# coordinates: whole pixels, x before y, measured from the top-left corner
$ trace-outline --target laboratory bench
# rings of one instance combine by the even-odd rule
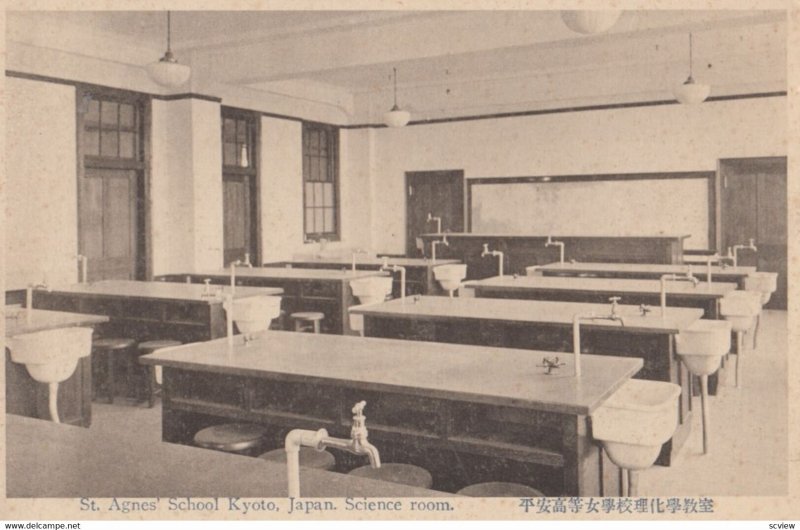
[[[284,435],[291,429],[327,429],[332,436],[349,437],[353,404],[364,400],[369,440],[379,449],[382,461],[407,463],[423,467],[434,476],[433,489],[454,492],[469,484],[498,480],[524,483],[550,495],[618,495],[619,473],[591,436],[590,414],[642,367],[642,359],[592,355],[583,358],[581,379],[572,377],[572,354],[557,354],[566,365],[552,375],[546,375],[542,363],[548,352],[355,337],[265,331],[248,342],[238,335],[231,347],[224,339],[161,350],[141,358],[141,362],[163,366],[164,386],[162,433],[164,441],[191,445],[194,433],[207,426],[230,421],[248,421],[272,427],[274,447],[282,447]],[[352,455],[336,452],[337,470],[345,471],[364,462],[354,462]]]
[[[351,312],[364,316],[364,332],[366,336],[421,341],[568,352],[573,351],[573,314],[609,315],[611,304],[597,304],[566,302],[458,297],[415,297],[353,308]],[[657,463],[668,466],[688,435],[691,423],[691,382],[687,371],[674,352],[673,336],[703,316],[701,309],[668,307],[663,318],[658,311],[642,315],[639,307],[622,305],[617,310],[623,321],[581,321],[581,351],[586,353],[641,358],[645,362],[637,378],[659,381],[670,381],[681,386],[683,390],[679,404],[679,426],[672,440],[665,445]]]
[[[6,409],[7,413],[50,420],[48,404],[49,389],[47,384],[38,382],[29,375],[26,366],[12,361],[7,347],[5,355]],[[26,309],[5,306],[5,338],[41,331],[71,327],[95,327],[108,321],[107,316],[32,309],[29,321],[26,316]],[[91,424],[92,375],[91,355],[78,360],[75,372],[58,386],[58,411],[61,422],[88,428]]]
[[[350,307],[359,303],[353,295],[350,282],[358,279],[384,274],[374,271],[357,271],[334,269],[309,269],[278,267],[237,267],[235,274],[235,281],[237,285],[252,287],[272,287],[279,288],[283,291],[281,306],[286,315],[296,312],[320,312],[324,314],[321,326],[322,333],[341,334],[354,334],[349,325],[348,311]],[[165,282],[203,283],[206,279],[215,285],[230,285],[230,269],[218,269],[191,273],[173,274],[159,276],[155,279]],[[285,323],[285,329],[289,329],[289,324]]]

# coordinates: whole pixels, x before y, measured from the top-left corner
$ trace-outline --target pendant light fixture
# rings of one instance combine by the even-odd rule
[[[575,32],[583,34],[595,34],[602,33],[608,30],[617,23],[622,13],[622,10],[566,10],[561,12],[561,16],[563,21],[568,28]]]
[[[172,88],[180,86],[187,82],[191,74],[191,70],[189,66],[178,63],[171,50],[171,12],[167,10],[167,49],[163,57],[158,61],[147,65],[146,70],[151,79],[160,85]]]
[[[394,90],[394,104],[390,111],[386,112],[384,115],[384,122],[386,126],[394,128],[403,127],[408,124],[410,117],[410,112],[400,109],[397,103],[397,83],[396,68],[393,68]]]
[[[696,83],[692,76],[692,35],[690,32],[689,37],[689,76],[683,84],[676,86],[673,92],[676,99],[683,104],[695,104],[700,103],[706,100],[710,93],[710,85]]]

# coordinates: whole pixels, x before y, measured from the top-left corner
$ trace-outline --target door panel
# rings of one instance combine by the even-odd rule
[[[136,206],[137,172],[133,170],[125,170],[86,168],[84,176],[81,180],[80,215],[80,252],[88,257],[88,281],[94,281],[104,279],[132,279],[136,278],[137,252],[137,210]]]
[[[422,253],[417,247],[416,237],[424,233],[432,233],[436,231],[436,223],[427,221],[429,212],[433,217],[441,217],[442,232],[464,232],[464,177],[462,169],[450,171],[412,172],[406,172],[406,201],[407,207],[406,254],[411,257],[421,257]]]
[[[243,259],[245,254],[250,252],[250,236],[251,216],[249,187],[248,178],[227,178],[223,181],[224,243],[224,261],[226,265],[238,259]]]

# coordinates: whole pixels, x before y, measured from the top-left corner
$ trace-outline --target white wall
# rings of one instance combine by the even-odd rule
[[[380,252],[403,252],[405,234],[404,171],[464,169],[466,178],[686,171],[715,171],[718,158],[786,155],[786,97],[706,103],[696,106],[674,105],[554,114],[500,119],[468,121],[375,130],[373,179],[375,188],[372,204],[372,243]]]
[[[6,239],[5,288],[10,290],[24,288],[28,283],[41,282],[45,276],[49,284],[71,283],[77,280],[77,191],[75,105],[75,88],[68,86],[6,77],[4,100],[14,103],[5,106],[7,114],[6,133],[5,200]]]

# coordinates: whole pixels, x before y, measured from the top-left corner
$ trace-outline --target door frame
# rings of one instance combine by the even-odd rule
[[[404,238],[405,242],[404,249],[405,253],[408,254],[409,248],[409,227],[410,211],[409,190],[411,185],[410,180],[416,177],[423,175],[434,178],[450,178],[452,181],[460,183],[461,193],[461,209],[462,225],[465,231],[469,231],[467,213],[466,195],[467,189],[464,169],[441,169],[439,170],[427,170],[405,171],[404,176],[405,219],[405,225]]]

